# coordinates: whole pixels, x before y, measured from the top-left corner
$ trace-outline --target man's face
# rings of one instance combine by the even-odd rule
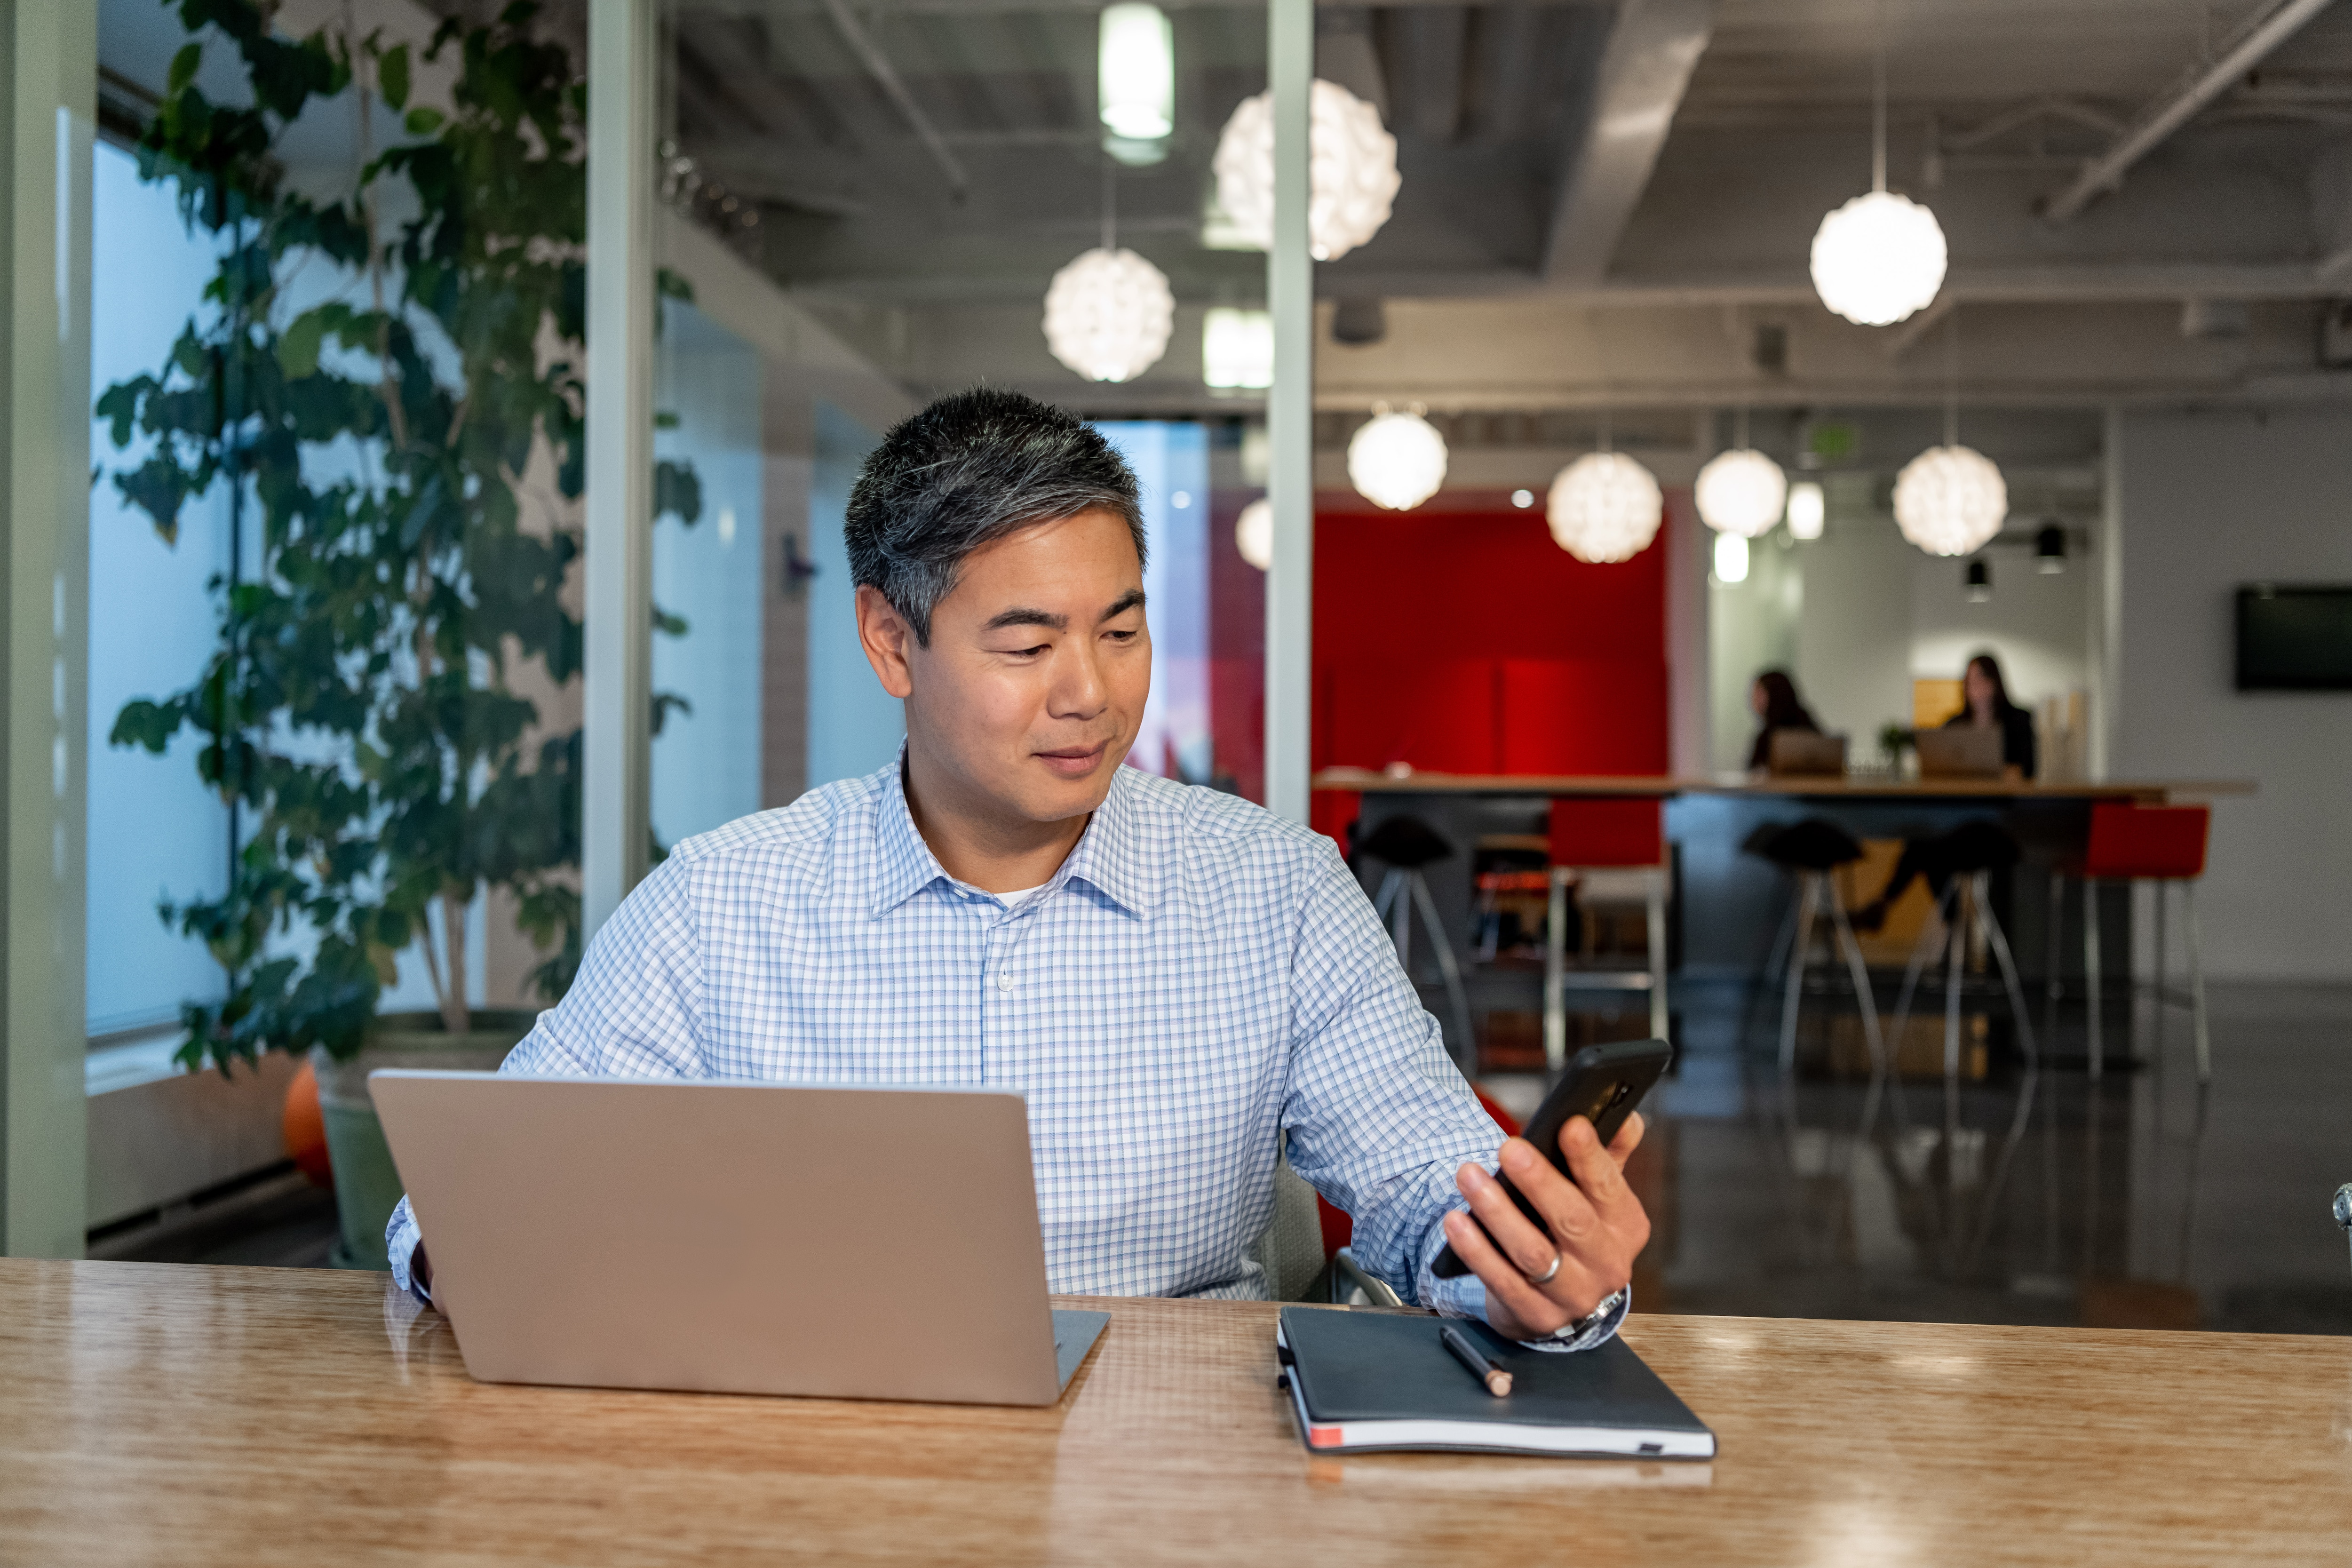
[[[1031,822],[1060,821],[1097,808],[1134,742],[1150,689],[1150,655],[1139,563],[1127,523],[1108,511],[1090,510],[1018,531],[966,557],[957,584],[933,613],[929,647],[921,647],[874,589],[859,590],[859,618],[869,658],[886,687],[905,699],[909,740],[966,805]]]

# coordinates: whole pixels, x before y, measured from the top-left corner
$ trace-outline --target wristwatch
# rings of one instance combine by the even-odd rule
[[[1628,1293],[1627,1287],[1621,1287],[1599,1302],[1590,1313],[1558,1329],[1549,1338],[1570,1342],[1595,1330],[1623,1304]]]

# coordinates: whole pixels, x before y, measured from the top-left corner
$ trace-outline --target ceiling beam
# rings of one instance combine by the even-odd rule
[[[1552,282],[1595,284],[1604,277],[1624,226],[1646,187],[1696,64],[1710,40],[1715,0],[1625,0],[1591,83],[1589,114],[1577,118],[1564,157],[1545,250],[1542,272]]]
[[[2249,17],[2211,63],[2189,74],[2179,83],[2145,106],[2106,151],[2090,162],[2073,184],[2045,203],[2043,215],[2055,224],[2072,220],[2095,198],[2118,187],[2125,174],[2191,117],[2236,83],[2278,47],[2330,4],[2330,0],[2274,0],[2274,4]]]

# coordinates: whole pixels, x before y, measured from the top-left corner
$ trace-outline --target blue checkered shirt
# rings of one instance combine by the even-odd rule
[[[576,984],[504,1062],[509,1074],[769,1079],[808,1084],[986,1084],[1024,1093],[1050,1289],[1064,1293],[1263,1299],[1267,1286],[1252,1247],[1270,1221],[1277,1155],[1353,1220],[1358,1262],[1406,1297],[1455,1316],[1484,1316],[1485,1289],[1474,1276],[1442,1281],[1431,1273],[1461,1163],[1494,1163],[1501,1135],[1448,1057],[1391,942],[1331,841],[1233,796],[1121,768],[1078,843],[1050,882],[1014,907],[947,875],[914,826],[897,763],[681,843],[593,939]],[[404,1199],[386,1232],[394,1273],[405,1289],[418,1232]],[[1622,1317],[1622,1304],[1604,1321],[1563,1349],[1601,1342]]]

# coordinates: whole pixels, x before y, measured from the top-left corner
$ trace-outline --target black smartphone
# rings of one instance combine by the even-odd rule
[[[1604,1146],[1614,1139],[1628,1117],[1671,1063],[1674,1051],[1665,1041],[1654,1039],[1587,1047],[1577,1053],[1520,1134],[1565,1175],[1571,1175],[1559,1148],[1559,1133],[1570,1119],[1580,1114],[1589,1120]],[[1433,1261],[1433,1271],[1438,1278],[1453,1279],[1471,1272],[1449,1243]],[[1496,1180],[1539,1230],[1546,1223],[1529,1200],[1499,1171]]]

